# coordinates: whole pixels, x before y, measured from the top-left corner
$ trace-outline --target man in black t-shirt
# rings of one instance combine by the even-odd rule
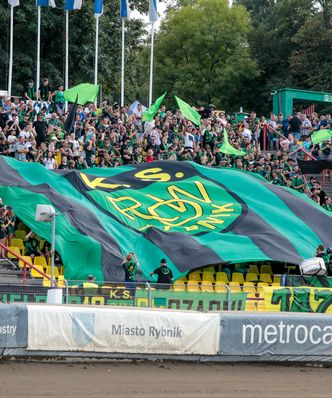
[[[38,115],[37,120],[34,122],[33,127],[34,127],[37,134],[36,140],[37,144],[37,146],[40,146],[41,143],[46,141],[47,129],[48,126],[46,121],[43,120],[43,114],[41,113],[39,114]]]
[[[38,99],[41,101],[51,101],[51,98],[52,90],[49,84],[49,82],[47,78],[45,78],[44,77],[43,82],[40,86],[38,92]]]
[[[300,134],[302,122],[300,118],[301,114],[299,113],[298,113],[292,117],[289,122],[289,132],[294,136],[296,140],[299,140],[301,137],[301,132]]]
[[[156,288],[163,289],[169,289],[171,286],[173,279],[173,275],[171,269],[167,266],[167,262],[166,259],[162,259],[161,262],[161,266],[150,273],[150,276],[155,275],[159,276],[158,277],[157,283],[161,285],[156,286],[158,287]]]

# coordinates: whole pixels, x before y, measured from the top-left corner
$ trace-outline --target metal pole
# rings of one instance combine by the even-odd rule
[[[232,310],[231,309],[231,291],[228,285],[226,284],[225,284],[227,291],[227,297],[228,307],[228,311]]]
[[[9,64],[8,84],[8,96],[11,97],[12,87],[12,78],[13,58],[13,24],[14,8],[15,7],[11,6],[10,23],[10,45]]]
[[[52,221],[52,233],[51,252],[51,286],[53,289],[54,285],[54,268],[55,250],[55,233],[56,221],[56,217],[54,214],[54,218]]]
[[[151,28],[151,46],[150,65],[150,74],[149,93],[149,107],[151,106],[152,102],[153,84],[153,70],[154,52],[154,24],[152,21]]]
[[[97,17],[96,20],[96,30],[95,47],[95,65],[94,80],[94,84],[97,84],[98,80],[98,55],[99,37],[99,17]]]
[[[149,282],[146,282],[146,286],[148,289],[148,308],[152,308],[152,301],[151,290],[151,286]]]
[[[125,64],[125,18],[122,18],[122,49],[121,68],[121,99],[120,103],[122,108],[124,105],[124,84]]]
[[[67,9],[65,17],[65,90],[67,90],[69,86],[69,12]],[[67,113],[68,107],[68,101],[66,101],[65,106],[65,110]]]
[[[37,8],[37,17],[38,15],[37,22],[37,55],[36,74],[36,86],[35,84],[36,90],[36,96],[37,94],[40,82],[40,38],[41,18],[41,8],[39,5]]]

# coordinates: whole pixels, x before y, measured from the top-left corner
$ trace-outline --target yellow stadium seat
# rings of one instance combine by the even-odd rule
[[[214,273],[210,272],[203,272],[202,277],[202,281],[216,282],[215,281]]]
[[[186,290],[185,282],[182,280],[176,280],[178,281],[174,282],[173,287],[173,291],[178,292],[182,292]]]
[[[272,279],[271,274],[262,273],[261,275],[260,273],[260,282],[265,282],[269,284],[273,283],[272,282]]]
[[[44,272],[44,271],[43,267],[39,265],[35,265],[35,269],[36,268],[38,269],[36,270],[32,268],[31,269],[31,277],[34,278],[44,278],[44,276],[40,274],[37,270],[42,271],[40,272]]]
[[[273,278],[273,284],[278,284],[280,286],[281,279],[280,275],[274,275]]]
[[[200,290],[200,288],[198,282],[199,281],[189,280],[187,284],[187,291],[192,292],[199,292]]]
[[[220,293],[227,293],[228,290],[227,289],[225,283],[221,281],[217,281],[215,284],[215,292]]]
[[[54,266],[54,277],[57,278],[59,277],[59,271],[57,266]],[[46,274],[51,275],[51,266],[47,266],[46,269]]]
[[[262,292],[259,296],[259,299],[264,299],[262,300],[258,300],[257,303],[257,307],[258,311],[265,311],[265,297],[263,293]]]
[[[243,291],[251,294],[255,294],[256,292],[256,288],[254,283],[252,282],[244,282],[243,287]]]
[[[228,283],[229,281],[228,276],[226,272],[224,272],[220,271],[222,272],[217,272],[216,277],[216,281],[219,282],[223,282]]]
[[[214,266],[210,266],[208,267],[204,267],[202,270],[203,273],[208,272],[215,273],[215,268]]]
[[[232,275],[232,282],[240,282],[238,283],[243,284],[245,282],[243,273],[241,273],[233,272]]]
[[[45,287],[50,287],[51,285],[51,281],[45,277],[44,276],[42,286]]]
[[[15,246],[19,248],[22,254],[24,252],[25,248],[24,244],[22,239],[17,238],[13,238],[12,241],[12,246]]]
[[[59,275],[57,282],[58,287],[66,287],[65,280],[64,282],[64,277],[63,275]]]
[[[258,274],[259,274],[259,270],[257,265],[253,264],[250,264],[249,267],[249,273]]]
[[[41,266],[46,269],[47,265],[47,263],[45,257],[41,256],[35,256],[34,259],[34,265],[38,265]]]
[[[259,293],[264,292],[264,287],[267,287],[268,285],[268,283],[264,282],[258,282],[257,285],[257,290]]]
[[[232,293],[240,292],[242,291],[240,286],[239,282],[235,281],[231,281],[229,284],[229,286],[231,290]]]
[[[20,256],[21,254],[19,247],[14,246],[10,246],[9,249],[15,253]],[[7,253],[7,257],[11,259],[17,259],[17,256],[16,256],[12,254],[8,251]]]
[[[252,273],[250,272],[246,274],[246,282],[258,282],[259,279],[257,274],[256,273]]]
[[[60,275],[64,275],[64,266],[61,266],[60,269]]]
[[[267,264],[263,264],[261,267],[261,273],[264,274],[268,274],[272,275],[272,270],[271,266]]]
[[[247,297],[245,310],[248,311],[257,311],[257,299],[255,295],[253,294],[248,294]]]
[[[24,240],[25,236],[26,236],[26,232],[21,230],[16,230],[14,233],[14,234],[16,238]]]
[[[22,260],[23,259],[30,263],[31,264],[33,264],[32,261],[31,257],[29,256],[22,256]],[[19,262],[19,268],[23,268],[24,267],[24,263],[21,259]],[[27,268],[31,268],[28,266],[27,264]]]
[[[178,279],[179,280],[186,282],[187,280],[187,276],[184,276]]]
[[[201,291],[204,292],[214,292],[214,288],[213,287],[212,282],[208,281],[202,281],[201,286]]]
[[[188,281],[201,281],[201,279],[200,272],[198,271],[194,271],[196,272],[189,273],[188,276]]]

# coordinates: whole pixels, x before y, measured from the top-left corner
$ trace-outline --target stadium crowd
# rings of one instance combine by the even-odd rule
[[[0,103],[0,155],[10,156],[25,162],[38,162],[50,170],[59,169],[75,169],[79,170],[95,167],[115,167],[128,164],[166,160],[192,161],[205,166],[235,168],[259,174],[273,184],[290,187],[305,194],[326,209],[332,212],[332,201],[315,178],[306,181],[297,164],[297,157],[306,158],[325,159],[332,158],[330,139],[314,146],[309,138],[315,130],[331,128],[331,114],[324,115],[299,113],[289,116],[271,114],[268,120],[263,117],[258,119],[255,112],[245,115],[229,115],[222,111],[216,111],[213,105],[200,108],[201,126],[197,127],[192,122],[185,119],[178,110],[173,112],[162,105],[152,122],[143,122],[143,105],[122,108],[105,100],[98,109],[93,103],[78,107],[73,125],[65,130],[66,113],[62,86],[53,92],[45,78],[35,97],[34,83],[30,81],[23,98],[1,98]],[[229,141],[235,149],[246,151],[246,156],[229,155],[222,153],[223,133],[225,127]]]

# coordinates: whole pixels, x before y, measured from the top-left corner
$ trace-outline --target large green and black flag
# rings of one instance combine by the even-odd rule
[[[65,275],[67,279],[85,279],[88,274],[94,274],[98,280],[122,281],[124,276],[120,261],[127,252],[136,252],[145,278],[158,266],[161,258],[166,258],[176,278],[192,269],[207,265],[228,262],[266,261],[271,260],[296,264],[313,256],[318,245],[332,246],[332,217],[324,210],[301,194],[289,189],[270,184],[259,176],[233,169],[214,169],[187,162],[165,161],[139,165],[129,165],[117,168],[94,168],[83,171],[72,170],[52,172],[37,164],[19,162],[9,157],[0,157],[0,195],[6,204],[10,204],[20,219],[46,240],[51,239],[51,226],[47,223],[39,223],[35,221],[36,204],[52,204],[56,209],[56,248],[65,263]]]

